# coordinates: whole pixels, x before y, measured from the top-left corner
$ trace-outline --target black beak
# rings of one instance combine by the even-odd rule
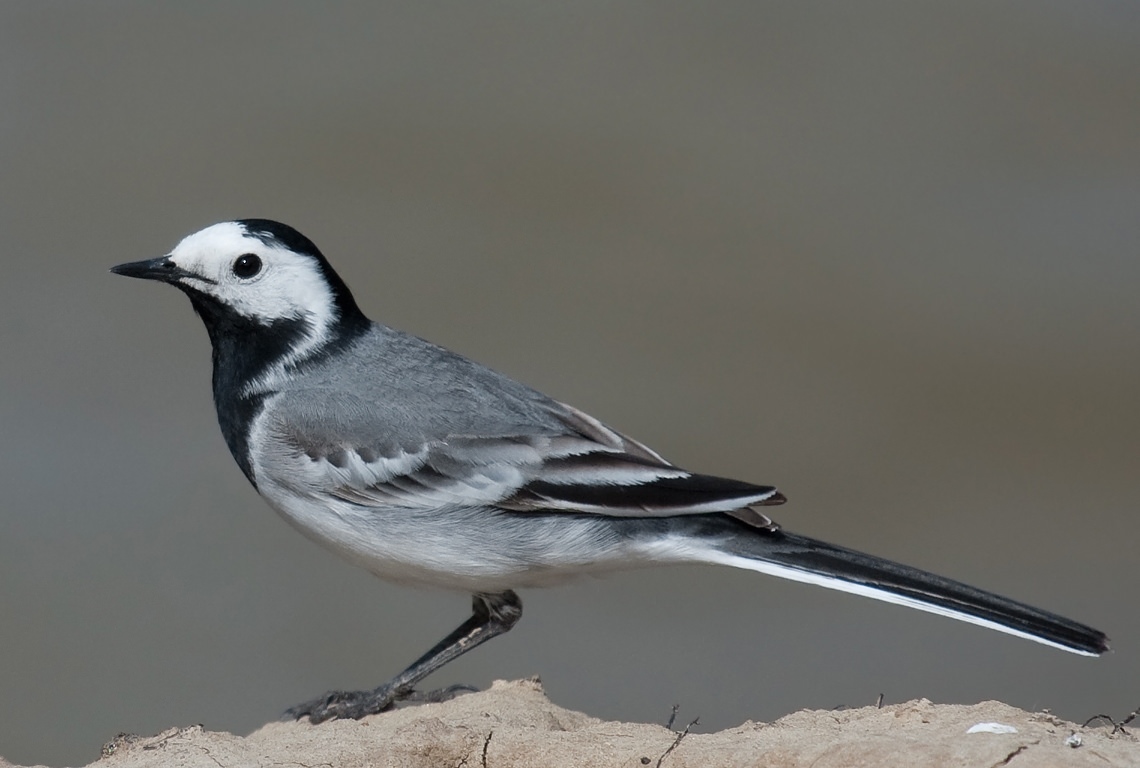
[[[177,266],[169,257],[161,257],[155,259],[125,263],[112,267],[110,271],[115,274],[142,279],[147,279],[170,283],[174,283],[184,277],[194,276]]]

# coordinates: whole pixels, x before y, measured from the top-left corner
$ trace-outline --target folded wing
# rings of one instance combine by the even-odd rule
[[[656,453],[571,407],[551,402],[551,411],[562,430],[536,434],[406,436],[398,441],[335,428],[342,419],[288,417],[269,420],[268,431],[276,446],[297,466],[296,481],[312,492],[323,492],[362,506],[431,509],[453,506],[489,506],[512,512],[557,512],[619,516],[663,516],[728,513],[759,527],[773,527],[771,520],[750,507],[783,503],[784,499],[775,488],[688,472],[667,462]],[[356,412],[352,414],[353,425],[361,424]]]

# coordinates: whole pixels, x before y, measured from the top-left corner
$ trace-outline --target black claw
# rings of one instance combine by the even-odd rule
[[[473,686],[458,684],[427,692],[419,692],[412,689],[395,690],[389,685],[382,686],[372,691],[331,691],[320,697],[290,708],[281,716],[283,721],[307,719],[314,725],[332,719],[357,719],[394,709],[397,701],[407,701],[419,703],[437,703],[450,700],[460,695],[479,690]]]
[[[372,691],[332,691],[319,698],[301,704],[286,710],[282,719],[287,720],[297,720],[307,717],[311,723],[316,724],[332,719],[360,719],[368,715],[378,713],[392,708],[396,697],[386,685]]]

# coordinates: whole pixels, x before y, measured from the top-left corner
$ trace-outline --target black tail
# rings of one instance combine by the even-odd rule
[[[729,539],[716,537],[713,555],[702,559],[866,596],[969,622],[1084,655],[1099,655],[1108,650],[1108,639],[1105,634],[1086,625],[961,583],[907,566],[803,536],[781,531],[769,532],[740,526]]]

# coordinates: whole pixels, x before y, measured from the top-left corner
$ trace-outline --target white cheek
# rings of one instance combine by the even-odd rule
[[[334,299],[321,274],[308,260],[293,254],[277,254],[266,255],[267,264],[264,273],[253,279],[243,280],[230,274],[219,275],[218,284],[211,286],[203,285],[202,289],[214,294],[220,301],[244,316],[268,322],[287,319],[304,319],[317,330],[327,328],[336,318]]]
[[[184,278],[183,283],[193,289],[212,296],[242,315],[271,322],[280,319],[303,317],[315,325],[325,325],[335,312],[333,298],[318,265],[310,258],[282,248],[269,246],[256,238],[249,237],[241,226],[232,221],[209,227],[184,239],[170,255],[174,263],[202,279]],[[251,279],[243,280],[232,273],[234,261],[244,253],[256,254],[264,264],[262,273]]]
[[[241,282],[232,279],[219,287],[219,297],[241,315],[269,322],[276,320],[302,318],[312,314],[310,307],[297,301],[289,294],[290,287],[286,276],[278,274],[267,274],[263,279]]]

